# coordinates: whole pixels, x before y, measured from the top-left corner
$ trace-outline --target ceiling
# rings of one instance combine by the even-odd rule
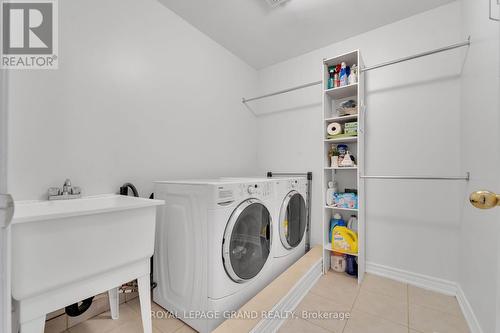
[[[198,29],[255,68],[259,69],[376,28],[439,6],[455,0],[290,0],[275,8],[270,7],[267,0],[157,0],[176,13]]]

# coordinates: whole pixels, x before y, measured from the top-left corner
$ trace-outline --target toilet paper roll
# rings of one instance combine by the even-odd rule
[[[327,131],[328,135],[335,135],[342,134],[342,128],[341,124],[337,123],[330,123],[327,128]]]

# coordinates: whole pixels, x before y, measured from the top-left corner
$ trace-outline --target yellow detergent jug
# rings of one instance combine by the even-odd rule
[[[336,226],[333,231],[332,240],[332,250],[335,251],[348,254],[357,254],[358,250],[358,238],[357,233],[343,226]]]

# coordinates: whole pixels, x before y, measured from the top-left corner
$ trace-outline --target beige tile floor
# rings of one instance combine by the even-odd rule
[[[361,286],[358,285],[356,280],[343,274],[339,274],[330,272],[319,280],[298,306],[298,318],[289,320],[281,327],[280,332],[292,333],[296,332],[327,333],[445,333],[465,333],[469,330],[457,301],[455,297],[444,295],[373,275],[367,274]],[[350,318],[346,320],[332,319],[300,319],[303,310],[312,311],[325,311],[346,312],[350,314]]]
[[[140,314],[139,298],[135,298],[134,300],[120,304],[120,315],[118,320],[112,320],[109,311],[85,321],[64,331],[66,333],[142,333],[142,324]],[[161,319],[153,319],[153,333],[189,333],[195,331],[178,319],[172,318],[163,318]],[[58,318],[46,321],[45,333],[52,333],[61,332],[60,328],[62,324],[58,325]],[[160,311],[165,314],[167,312],[153,302],[152,307],[152,311]]]
[[[297,318],[286,321],[279,332],[344,333],[461,333],[470,332],[455,297],[440,294],[369,274],[360,287],[356,280],[343,274],[329,273],[320,279],[298,306],[296,313],[301,317],[302,311],[315,312],[335,312],[349,314],[349,319],[337,319]],[[134,300],[120,305],[120,320],[111,320],[108,312],[88,320],[65,331],[71,333],[137,333],[142,331],[140,315],[139,299]],[[153,333],[186,333],[195,331],[177,319],[153,319]],[[56,318],[47,322],[45,333],[59,332]],[[158,305],[153,304],[153,310],[162,310]]]

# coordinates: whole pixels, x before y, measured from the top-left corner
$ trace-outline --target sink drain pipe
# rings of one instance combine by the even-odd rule
[[[93,302],[94,296],[91,297],[86,299],[80,302],[65,307],[65,312],[68,316],[72,317],[76,317],[82,314],[88,310]]]

